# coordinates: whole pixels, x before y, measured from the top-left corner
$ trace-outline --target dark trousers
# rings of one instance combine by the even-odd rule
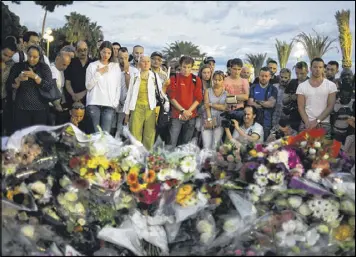
[[[294,112],[292,112],[289,116],[289,120],[288,118],[291,128],[298,132],[299,132],[299,130],[301,122],[301,117],[298,111]]]
[[[23,110],[16,108],[15,109],[15,130],[19,130],[28,127],[36,125],[46,125],[47,123],[47,119],[49,110],[48,109],[42,110]]]
[[[59,112],[53,107],[50,107],[48,117],[48,125],[53,126],[61,125],[66,123],[69,122],[70,122],[70,115],[68,109],[67,111]]]

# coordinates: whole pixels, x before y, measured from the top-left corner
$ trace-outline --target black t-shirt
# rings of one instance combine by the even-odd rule
[[[75,94],[83,91],[86,90],[85,82],[86,78],[86,70],[88,66],[93,60],[89,58],[88,59],[87,63],[83,66],[79,59],[80,58],[74,57],[76,58],[73,58],[70,64],[64,72],[65,80],[71,81],[71,86]],[[64,90],[67,103],[72,104],[73,102],[71,95],[66,91],[68,90]],[[86,102],[86,97],[82,98],[82,102],[85,106]]]

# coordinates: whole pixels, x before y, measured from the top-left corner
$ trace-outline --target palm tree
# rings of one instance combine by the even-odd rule
[[[67,41],[71,43],[72,44],[79,41],[80,40],[85,40],[89,30],[90,19],[89,18],[85,16],[75,12],[71,12],[69,16],[67,14],[65,17],[67,21],[65,25],[66,31],[66,35]]]
[[[267,55],[267,53],[261,54],[263,53],[258,53],[260,54],[246,54],[246,61],[253,65],[254,69],[254,73],[255,77],[258,77],[259,72],[262,67]]]
[[[332,39],[328,36],[325,36],[321,35],[314,30],[313,31],[315,32],[316,36],[312,36],[311,34],[307,34],[304,32],[299,33],[295,38],[295,42],[300,42],[303,46],[308,55],[310,61],[315,58],[319,57],[320,59],[326,53],[335,47],[330,46],[336,41],[336,39]]]
[[[339,41],[342,52],[343,59],[342,62],[342,67],[345,68],[351,68],[352,66],[352,59],[351,55],[352,49],[352,36],[350,30],[349,21],[350,23],[350,10],[342,10],[341,12],[339,11],[336,12],[335,17],[336,18],[339,31]]]
[[[281,69],[285,68],[288,62],[288,60],[294,44],[294,40],[292,40],[288,45],[288,43],[284,41],[280,41],[277,39],[276,38],[276,43],[275,45],[277,52],[279,64]]]
[[[99,39],[103,38],[102,26],[97,25],[97,22],[93,22],[89,24],[89,29],[87,32],[87,36],[89,52],[90,52],[92,56],[96,56],[97,54],[97,43],[99,40]]]
[[[188,55],[192,57],[205,57],[207,53],[201,53],[198,46],[194,45],[192,42],[182,41],[174,41],[176,42],[172,43],[163,49],[162,51],[166,59],[169,61],[175,58],[179,58],[183,55]]]

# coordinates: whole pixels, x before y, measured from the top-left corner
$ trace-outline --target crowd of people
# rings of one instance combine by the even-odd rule
[[[213,57],[206,57],[197,75],[192,73],[194,59],[189,56],[181,56],[178,62],[164,63],[163,54],[157,51],[147,55],[143,46],[136,45],[130,54],[128,47],[122,47],[119,43],[100,40],[98,47],[99,54],[96,58],[88,56],[88,44],[84,41],[77,42],[74,47],[70,45],[63,47],[58,53],[54,62],[50,63],[40,47],[40,38],[36,32],[29,31],[24,34],[21,41],[13,37],[8,37],[2,46],[1,53],[2,95],[2,106],[1,113],[3,122],[2,135],[9,135],[15,131],[34,125],[60,125],[71,121],[87,134],[97,132],[100,128],[116,137],[124,137],[123,127],[128,126],[132,135],[150,150],[159,136],[170,147],[188,143],[195,137],[202,148],[213,149],[223,142],[230,141],[239,144],[269,142],[284,136],[293,135],[305,129],[320,127],[327,129],[328,136],[342,142],[347,153],[354,157],[355,104],[354,99],[355,77],[350,69],[343,69],[339,78],[335,78],[339,71],[339,64],[335,61],[324,62],[322,58],[314,58],[309,65],[301,60],[293,67],[297,79],[291,79],[292,71],[285,67],[278,72],[277,61],[269,60],[266,67],[262,67],[257,78],[251,82],[251,69],[238,58],[233,58],[227,62],[227,73],[215,69],[215,61]],[[43,96],[49,93],[54,87],[58,88],[61,97],[51,102]]]

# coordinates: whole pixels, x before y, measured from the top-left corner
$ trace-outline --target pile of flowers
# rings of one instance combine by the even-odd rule
[[[87,255],[113,254],[142,255],[166,253],[184,255],[217,255],[221,256],[301,255],[314,255],[322,252],[327,255],[353,255],[355,250],[355,179],[349,168],[353,162],[343,156],[338,143],[326,139],[324,130],[316,129],[303,132],[294,137],[285,138],[266,144],[253,145],[244,152],[239,144],[222,144],[216,151],[200,152],[191,143],[171,151],[156,146],[155,152],[148,152],[136,143],[129,144],[117,141],[103,132],[98,136],[78,136],[79,132],[74,129],[74,133],[62,133],[69,128],[64,126],[58,133],[59,137],[38,137],[36,133],[27,135],[31,140],[23,140],[23,149],[5,151],[2,164],[6,169],[2,195],[4,224],[3,231],[11,231],[2,243],[6,253],[15,254],[16,235],[21,235],[21,243],[31,247],[17,247],[26,255],[34,255],[39,249],[46,248],[45,253],[51,255],[64,255],[67,249]],[[41,165],[43,157],[54,154],[60,156],[50,165]],[[30,147],[37,155],[27,162],[23,160],[23,152],[28,152]],[[46,242],[40,240],[40,235],[47,235]],[[73,149],[68,150],[68,141]]]

